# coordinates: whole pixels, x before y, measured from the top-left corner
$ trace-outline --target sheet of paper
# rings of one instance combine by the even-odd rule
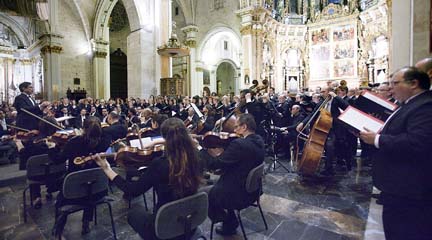
[[[130,143],[131,147],[138,147],[136,148],[141,149],[141,145],[139,139],[133,139],[135,140],[131,140]],[[147,137],[145,138],[141,138],[141,140],[143,144],[144,145],[145,145],[151,142],[151,137]]]
[[[384,122],[369,115],[353,107],[348,107],[339,117],[340,120],[360,131],[364,131],[366,127],[367,128],[373,132],[378,133],[381,129],[384,124]]]

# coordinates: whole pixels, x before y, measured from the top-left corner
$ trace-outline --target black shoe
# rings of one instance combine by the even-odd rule
[[[325,176],[333,176],[335,174],[333,170],[332,170],[326,169],[328,170],[325,170],[319,173],[322,175]]]
[[[33,208],[36,209],[40,209],[42,205],[42,203],[41,198],[36,198],[33,203]]]
[[[82,224],[82,230],[81,234],[84,235],[89,233],[90,231],[90,222],[86,221],[85,220]]]
[[[217,226],[215,230],[216,233],[223,236],[228,236],[235,235],[237,232],[236,228],[231,227],[229,228],[221,226]]]

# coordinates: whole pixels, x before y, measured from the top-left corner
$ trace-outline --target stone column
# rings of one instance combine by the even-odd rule
[[[44,63],[44,73],[43,94],[43,98],[50,101],[57,100],[64,95],[66,94],[62,92],[61,65],[61,53],[63,49],[61,43],[62,37],[61,35],[50,33],[52,34],[46,34],[42,36],[43,48],[42,46],[41,51]]]
[[[109,43],[105,41],[101,40],[97,40],[94,45],[93,66],[93,72],[94,84],[93,88],[94,90],[95,98],[100,99],[106,99],[110,98],[110,71],[109,48]]]
[[[241,79],[244,79],[245,74],[249,75],[250,80],[250,84],[251,84],[254,79],[260,80],[260,77],[262,69],[262,45],[263,41],[262,32],[262,25],[253,21],[253,17],[257,10],[245,9],[246,10],[241,10],[237,13],[241,18],[241,24],[242,26],[240,30],[242,38],[242,44],[243,60],[242,58],[243,66]],[[243,80],[240,85],[240,89],[247,88],[251,85],[246,85]]]
[[[413,0],[394,0],[392,1],[388,0],[389,7],[390,11],[389,19],[390,19],[389,25],[391,33],[390,42],[390,52],[391,56],[390,69],[390,73],[404,66],[413,65],[413,29],[411,24],[414,18],[412,8],[413,4]]]
[[[195,72],[196,66],[196,58],[197,54],[196,43],[197,34],[199,30],[198,26],[193,25],[189,25],[181,29],[186,35],[186,39],[185,44],[189,47],[190,51],[189,60],[188,58],[187,80],[185,75],[184,77],[186,82],[187,82],[186,86],[189,86],[189,88],[186,92],[192,96],[196,95],[200,95],[202,91],[203,85],[202,81],[197,81],[197,76]]]

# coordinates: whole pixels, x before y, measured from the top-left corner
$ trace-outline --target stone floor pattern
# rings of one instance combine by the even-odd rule
[[[369,167],[355,168],[348,173],[342,169],[336,172],[334,177],[307,179],[300,178],[296,173],[288,173],[282,168],[278,168],[274,171],[267,171],[263,183],[264,193],[260,200],[269,227],[266,231],[257,208],[251,207],[242,212],[242,219],[245,226],[248,239],[290,240],[288,239],[314,240],[363,239],[367,223],[372,187]],[[9,186],[0,188],[0,239],[29,239],[33,240],[42,239],[52,239],[51,232],[54,221],[54,201],[47,201],[43,199],[42,209],[30,209],[28,223],[24,224],[22,216],[22,192],[25,186],[24,181],[19,181]],[[65,239],[113,239],[108,213],[108,209],[101,205],[98,209],[98,225],[91,225],[91,232],[85,236],[81,236],[81,212],[73,214],[69,217],[64,233]],[[122,199],[122,192],[114,187],[114,194],[109,195],[114,199],[113,206],[114,217],[118,239],[141,239],[127,223],[128,202]],[[209,240],[210,222],[208,219],[200,226],[205,235]],[[239,228],[236,235],[231,237],[224,237],[214,234],[214,239],[243,239]],[[132,207],[143,207],[143,200],[141,196],[132,200]],[[152,190],[146,194],[147,201],[152,209]],[[289,166],[288,162],[283,162],[284,164]],[[267,167],[271,166],[268,161]]]

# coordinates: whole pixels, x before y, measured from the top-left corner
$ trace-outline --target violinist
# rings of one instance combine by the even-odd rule
[[[0,146],[0,152],[6,152],[6,155],[10,162],[11,163],[17,162],[16,161],[16,154],[17,150],[16,149],[16,145],[14,141],[10,140],[10,132],[7,127],[7,121],[4,114],[3,110],[0,110],[0,139],[1,137]]]
[[[140,118],[137,116],[137,112],[135,108],[131,107],[133,108],[129,108],[128,111],[127,116],[128,114],[128,127],[130,127],[134,124],[140,124],[141,122]]]
[[[177,118],[170,118],[163,123],[161,127],[161,133],[165,140],[165,152],[164,156],[153,160],[147,170],[140,176],[138,181],[134,182],[128,182],[112,170],[108,162],[97,155],[96,163],[101,167],[108,177],[114,184],[128,195],[136,195],[144,193],[153,187],[158,197],[158,201],[152,214],[148,213],[142,207],[131,209],[128,214],[128,222],[135,231],[144,239],[156,239],[154,221],[156,212],[162,205],[175,200],[192,195],[196,193],[201,182],[198,159],[195,150],[193,142],[181,120]]]
[[[104,128],[103,129],[104,134],[110,137],[112,141],[115,141],[119,139],[125,138],[128,132],[128,131],[125,125],[120,123],[120,116],[114,111],[110,113],[109,112],[107,119],[109,126]]]
[[[103,133],[101,126],[100,121],[97,117],[90,116],[85,119],[83,126],[83,135],[72,138],[67,142],[62,151],[51,151],[50,154],[51,159],[55,162],[63,162],[68,160],[69,164],[68,168],[68,172],[73,172],[85,169],[97,167],[97,166],[93,161],[85,165],[74,165],[73,160],[77,157],[87,156],[93,153],[105,152],[111,144],[111,138]],[[90,230],[90,223],[93,218],[93,208],[85,208],[84,211],[82,221],[82,234],[87,234]],[[57,217],[56,225],[54,228],[56,239],[61,237],[67,219],[63,214]],[[56,206],[60,207],[66,204],[80,203],[80,200],[76,200],[72,201],[64,199],[62,192],[61,190],[57,197]],[[96,201],[107,194],[105,191],[94,196],[94,200]]]
[[[150,108],[146,108],[142,110],[141,119],[140,128],[146,128],[151,127],[152,116],[152,112]]]
[[[199,134],[204,134],[209,131],[212,131],[215,125],[215,114],[213,108],[210,104],[208,104],[203,107],[203,116],[201,122],[202,120],[202,128],[200,132],[197,133]]]
[[[49,149],[55,147],[55,145],[40,140],[48,137],[55,133],[57,129],[54,127],[43,121],[39,121],[39,134],[32,137],[27,141],[24,142],[18,139],[14,140],[18,150],[19,160],[19,170],[25,170],[26,168],[27,160],[32,156],[48,153]],[[30,184],[30,190],[31,194],[34,208],[38,209],[42,206],[40,185]],[[57,191],[59,183],[48,181],[47,182],[51,183],[47,185],[47,194],[46,196],[47,200],[52,199],[52,194],[50,193]],[[57,123],[54,117],[44,117],[45,120],[54,124],[58,124]],[[52,179],[55,179],[59,177],[59,175],[51,175]],[[37,178],[36,178],[30,180],[42,180]]]
[[[83,128],[83,124],[85,120],[87,117],[87,112],[86,108],[81,108],[80,111],[80,115],[75,118],[75,128],[81,129]]]
[[[151,129],[147,130],[142,133],[142,137],[154,137],[161,136],[161,127],[164,122],[168,119],[168,116],[165,114],[157,114],[152,117],[151,124]]]
[[[252,169],[263,163],[265,154],[264,143],[263,139],[255,133],[257,127],[254,118],[251,114],[242,114],[237,118],[234,131],[243,137],[232,141],[225,150],[217,148],[209,149],[209,153],[216,159],[209,167],[213,169],[221,169],[222,174],[217,182],[210,191],[209,196],[209,218],[214,222],[223,222],[222,227],[216,227],[216,233],[223,235],[234,235],[239,224],[233,210],[234,208],[243,206],[243,204],[250,202],[257,197],[260,192],[248,193],[245,188],[247,175]]]
[[[327,176],[334,175],[333,163],[335,159],[335,145],[338,138],[344,138],[345,128],[338,118],[341,113],[339,109],[345,110],[349,105],[349,103],[338,96],[333,92],[333,87],[326,87],[321,90],[321,94],[323,99],[332,98],[323,108],[330,112],[333,120],[332,125],[325,144],[326,159],[325,160],[325,170],[320,174]],[[296,129],[299,133],[303,129],[305,125],[310,119],[313,114],[314,113],[319,110],[321,105],[324,100],[322,100],[313,111],[310,115],[305,118],[302,122],[297,125]],[[314,126],[311,123],[310,126]]]
[[[188,116],[184,122],[185,122],[185,126],[190,130],[194,130],[197,127],[199,119],[197,115],[195,113],[195,109],[194,111],[193,107],[189,107],[187,111],[188,115]]]

